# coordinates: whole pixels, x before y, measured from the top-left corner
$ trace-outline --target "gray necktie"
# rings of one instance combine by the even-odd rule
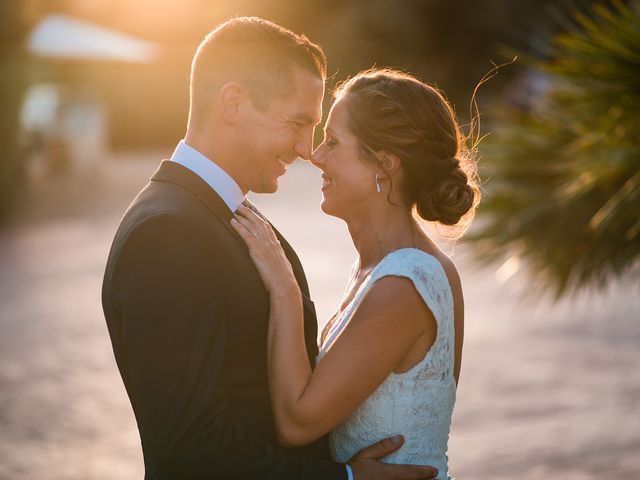
[[[268,219],[247,199],[246,199],[240,204],[249,209],[265,221],[269,223]]]

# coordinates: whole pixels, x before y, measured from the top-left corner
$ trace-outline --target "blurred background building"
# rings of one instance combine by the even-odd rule
[[[474,86],[491,67],[491,61],[502,62],[509,54],[501,51],[506,47],[543,48],[549,33],[559,27],[548,15],[546,6],[557,2],[524,2],[486,1],[480,10],[474,2],[464,1],[450,3],[433,1],[412,2],[316,0],[302,3],[288,0],[210,2],[206,0],[165,1],[73,1],[6,0],[2,7],[2,50],[9,80],[15,93],[7,92],[16,104],[3,106],[15,124],[16,109],[28,117],[27,130],[32,129],[37,102],[50,102],[54,95],[61,107],[56,109],[66,117],[73,116],[71,104],[92,110],[95,124],[101,123],[106,146],[115,150],[165,147],[183,134],[187,112],[189,63],[197,45],[212,26],[236,14],[253,14],[266,17],[307,35],[324,47],[330,61],[331,85],[362,69],[375,65],[396,66],[415,73],[445,90],[463,118],[467,117],[468,106]],[[497,91],[517,72],[509,68],[481,91],[483,95]],[[43,89],[30,90],[25,97],[24,88],[44,83],[55,86],[45,94]],[[30,147],[39,140],[28,137],[22,147]]]

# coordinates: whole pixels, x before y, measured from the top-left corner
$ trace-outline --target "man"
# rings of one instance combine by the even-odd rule
[[[278,178],[297,157],[310,158],[314,126],[320,122],[327,62],[320,48],[305,38],[259,18],[236,18],[219,26],[201,43],[192,64],[190,113],[187,133],[169,161],[164,161],[149,183],[133,201],[121,222],[108,259],[103,286],[103,305],[116,360],[136,416],[141,439],[147,479],[308,479],[427,478],[434,473],[429,467],[389,466],[375,460],[400,447],[401,442],[388,439],[360,452],[346,465],[331,462],[325,437],[303,448],[285,449],[278,447],[270,407],[266,367],[269,299],[244,245],[229,223],[233,213],[248,192],[276,192]],[[310,363],[317,353],[315,311],[299,259],[286,241],[279,236],[305,298],[305,331]]]

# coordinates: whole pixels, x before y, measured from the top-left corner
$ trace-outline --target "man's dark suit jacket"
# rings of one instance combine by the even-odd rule
[[[141,439],[145,466],[145,479],[270,479],[341,480],[346,478],[345,466],[330,461],[326,437],[304,448],[286,449],[277,446],[269,398],[266,362],[269,298],[244,244],[229,223],[232,213],[218,195],[198,176],[176,162],[164,161],[149,183],[134,200],[121,221],[108,258],[102,292],[103,306],[116,360],[135,414]],[[315,312],[301,264],[289,244],[278,234],[302,291],[306,341],[311,363],[317,353]]]

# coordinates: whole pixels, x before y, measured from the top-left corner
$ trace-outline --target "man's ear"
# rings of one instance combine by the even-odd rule
[[[387,151],[383,150],[379,152],[377,156],[380,162],[380,165],[383,171],[383,173],[389,176],[393,176],[399,169],[401,164],[400,158],[396,155]]]
[[[221,88],[218,97],[220,110],[222,117],[229,123],[237,123],[240,117],[241,104],[246,99],[246,91],[239,84],[232,82],[227,82]]]

